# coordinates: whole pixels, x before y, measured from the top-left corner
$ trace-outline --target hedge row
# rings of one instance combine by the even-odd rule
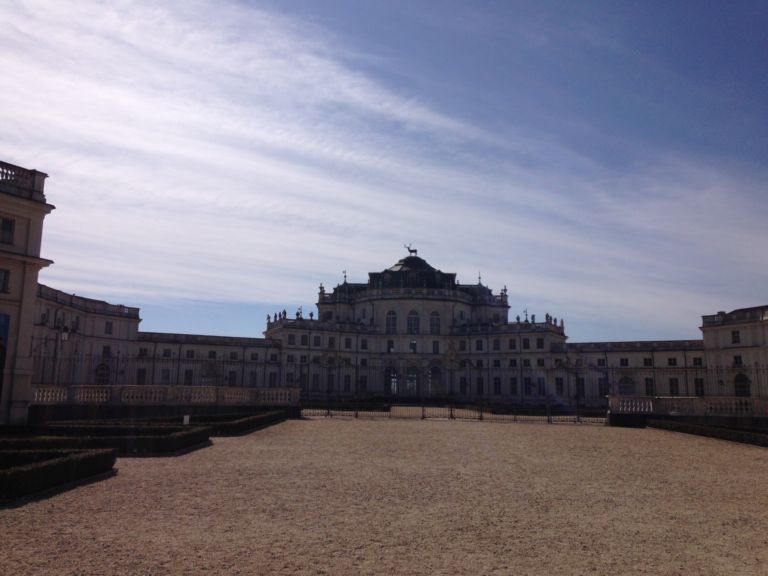
[[[721,439],[737,442],[757,445],[759,446],[768,447],[768,434],[739,429],[700,425],[677,421],[665,420],[649,419],[647,425],[651,427]]]
[[[0,462],[17,462],[18,465],[0,469],[0,500],[9,500],[98,474],[105,473],[112,469],[115,463],[116,453],[114,449],[98,449],[94,450],[78,450],[46,451],[36,454],[32,451],[14,452],[0,451]]]
[[[99,433],[91,430],[96,425],[101,429],[114,429],[117,433],[109,435],[118,435],[126,429],[141,429],[153,434],[155,430],[161,431],[166,430],[177,431],[187,429],[183,424],[183,416],[151,420],[135,420],[119,421],[111,420],[89,421],[64,421],[50,422],[45,429],[48,433],[68,435],[70,430],[78,429],[77,435],[95,435]],[[210,427],[214,436],[245,434],[285,420],[287,415],[283,409],[269,412],[191,416],[191,425],[196,426]]]
[[[211,429],[206,427],[175,427],[176,431],[162,434],[153,434],[145,432],[141,435],[99,436],[45,436],[14,438],[0,438],[0,450],[38,449],[95,448],[112,448],[117,450],[120,455],[155,454],[165,454],[178,452],[204,443],[210,440]]]
[[[197,424],[202,422],[204,425],[209,426],[213,429],[213,435],[219,436],[236,435],[240,435],[252,432],[283,421],[287,418],[284,411],[273,411],[264,413],[242,417],[238,419],[227,421],[208,421],[206,417],[199,420],[193,418],[193,422]]]

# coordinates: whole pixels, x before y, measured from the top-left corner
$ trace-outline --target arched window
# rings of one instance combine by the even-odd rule
[[[426,393],[429,395],[434,395],[442,393],[441,371],[440,367],[436,366],[432,366],[429,370],[427,374]]]
[[[406,394],[411,396],[419,394],[418,383],[418,372],[417,368],[413,367],[409,367],[406,372]]]
[[[629,396],[634,395],[635,391],[634,382],[631,377],[623,377],[618,381],[619,389],[619,394],[625,396]]]
[[[440,316],[438,312],[432,312],[430,315],[430,333],[434,335],[440,334],[441,325],[440,324]]]
[[[385,380],[386,392],[394,396],[398,394],[398,381],[399,379],[397,371],[393,368],[387,368],[385,372]]]
[[[109,383],[111,370],[109,365],[105,363],[101,363],[95,368],[96,385],[108,385]]]
[[[386,334],[395,334],[397,331],[397,314],[393,311],[389,311],[386,315]]]
[[[407,318],[407,334],[419,334],[419,314],[415,311],[409,311]]]
[[[751,381],[746,375],[742,374],[738,374],[734,380],[734,390],[735,396],[747,397],[751,396]]]

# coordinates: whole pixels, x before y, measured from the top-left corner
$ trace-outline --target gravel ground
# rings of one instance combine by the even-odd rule
[[[216,439],[213,446],[176,458],[119,459],[117,476],[0,512],[0,574],[548,574],[768,574],[768,449],[657,430],[635,430],[594,426],[398,420],[329,420],[288,421],[245,437]]]

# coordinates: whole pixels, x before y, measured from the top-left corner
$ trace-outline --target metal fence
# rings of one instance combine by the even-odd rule
[[[301,417],[313,419],[333,418],[350,419],[381,419],[460,420],[517,423],[580,424],[605,424],[606,419],[604,415],[599,415],[592,411],[585,414],[577,412],[551,411],[547,413],[520,413],[500,411],[488,407],[459,405],[441,406],[415,405],[368,405],[362,404],[347,406],[306,406],[301,408]]]

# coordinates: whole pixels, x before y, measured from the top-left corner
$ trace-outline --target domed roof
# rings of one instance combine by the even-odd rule
[[[403,258],[386,270],[393,272],[418,271],[434,271],[436,270],[423,259],[417,256],[409,256],[404,258]]]

